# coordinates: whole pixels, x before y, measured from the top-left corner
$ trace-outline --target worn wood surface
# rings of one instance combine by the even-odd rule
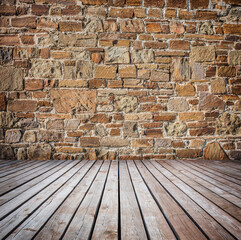
[[[38,239],[51,240],[64,239],[68,240],[77,239],[121,239],[125,240],[140,239],[168,240],[175,239],[213,239],[217,240],[226,239],[241,239],[241,164],[237,162],[205,161],[163,161],[158,161],[8,161],[0,161],[0,239]]]

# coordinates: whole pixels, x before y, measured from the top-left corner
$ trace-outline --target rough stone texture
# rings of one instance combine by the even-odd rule
[[[182,58],[172,58],[171,73],[171,79],[174,81],[184,81],[189,80],[190,74],[189,66],[189,62],[188,59]]]
[[[0,82],[0,91],[10,91],[19,90],[23,90],[23,73],[22,69],[15,68],[11,67],[4,67],[0,66],[0,77],[1,75]]]
[[[231,135],[241,134],[241,120],[237,115],[224,112],[224,113],[220,115],[220,117],[216,119],[216,133],[219,135]]]
[[[2,112],[0,114],[0,126],[3,128],[12,128],[17,121],[18,120],[15,116],[14,114],[7,112],[8,113]]]
[[[239,7],[235,8],[230,9],[228,16],[226,18],[228,21],[233,22],[239,22],[241,19],[241,8]]]
[[[183,122],[174,122],[176,123],[172,123],[166,124],[168,125],[164,128],[166,128],[167,134],[169,136],[182,136],[186,135],[187,131],[187,125]]]
[[[186,99],[184,98],[180,97],[178,98],[170,98],[170,100],[168,102],[168,111],[181,112],[188,111],[189,109],[189,105]]]
[[[122,32],[130,32],[139,33],[144,32],[144,26],[143,21],[139,20],[127,20],[122,22],[121,27]]]
[[[34,131],[26,131],[23,136],[23,141],[26,142],[32,143],[36,141],[36,135]]]
[[[200,46],[196,47],[191,47],[191,60],[197,62],[210,62],[215,60],[215,50],[214,46]]]
[[[166,148],[171,147],[171,143],[172,143],[171,139],[156,139],[155,143],[155,147],[160,148]]]
[[[51,148],[50,144],[44,143],[39,143],[41,144],[37,144],[31,145],[28,151],[28,158],[31,160],[46,160],[51,159]]]
[[[237,65],[241,65],[241,50],[237,51],[230,51],[228,57],[228,63],[233,66]]]
[[[154,55],[152,50],[133,50],[131,53],[131,59],[132,63],[150,63],[154,61]]]
[[[177,85],[175,91],[176,89],[176,91],[179,97],[180,96],[194,96],[195,94],[195,90],[194,86],[190,84],[185,84],[187,85]]]
[[[200,95],[199,106],[199,110],[214,110],[218,109],[220,110],[224,110],[225,105],[224,101],[219,98],[216,96],[208,93],[202,92]]]
[[[214,33],[212,23],[210,22],[206,22],[202,24],[200,28],[200,33],[203,34],[212,35]]]
[[[138,102],[136,97],[126,96],[127,97],[122,97],[118,98],[118,100],[116,102],[117,107],[117,111],[122,111],[126,113],[132,112],[136,112],[138,107]]]
[[[117,68],[116,66],[97,66],[95,69],[95,78],[111,79],[115,79]]]
[[[96,33],[96,32],[98,33],[103,32],[103,25],[100,19],[96,18],[90,18],[85,25],[85,31],[88,33]]]
[[[124,147],[129,145],[129,140],[127,139],[122,139],[118,137],[104,137],[103,139],[102,137],[101,144],[100,142],[101,146],[108,147]]]
[[[5,134],[5,142],[8,143],[15,143],[19,142],[21,137],[21,133],[20,130],[7,130]]]
[[[229,160],[228,156],[227,155],[224,150],[223,150],[218,142],[214,142],[207,144],[208,145],[204,148],[203,157],[204,160]]]
[[[102,124],[97,124],[99,125],[95,125],[95,129],[96,135],[99,135],[97,136],[103,137],[107,135],[107,133],[104,125]]]
[[[92,90],[76,90],[74,91],[66,89],[61,90],[53,89],[50,93],[51,98],[53,102],[56,112],[61,113],[73,113],[90,112],[94,112],[96,107],[96,91]]]
[[[17,160],[26,160],[28,158],[27,151],[25,148],[19,148],[17,154]]]
[[[12,147],[8,145],[0,145],[0,159],[5,160],[11,160],[15,159],[15,155]]]
[[[170,80],[170,74],[168,72],[164,71],[152,71],[150,79],[150,81],[159,82],[166,82]]]
[[[137,128],[137,124],[134,122],[128,122],[128,121],[124,123],[123,130],[123,136],[126,137],[138,137]]]
[[[205,79],[205,69],[203,64],[201,63],[196,62],[192,62],[191,65],[191,79],[194,80],[200,80]]]
[[[215,94],[221,94],[226,92],[226,87],[225,80],[223,79],[214,79],[216,80],[211,80],[211,92]]]
[[[106,63],[129,63],[130,61],[129,50],[126,48],[121,48],[115,47],[117,48],[110,48],[106,50],[105,55],[105,59]]]

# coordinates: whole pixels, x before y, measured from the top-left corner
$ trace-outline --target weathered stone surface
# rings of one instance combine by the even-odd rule
[[[228,63],[233,66],[237,65],[241,65],[241,50],[238,50],[234,51],[230,51],[228,55]]]
[[[56,112],[61,113],[73,113],[90,112],[94,112],[96,107],[96,91],[94,90],[82,90],[76,89],[75,91],[67,89],[52,89],[50,92],[50,96],[53,102]]]
[[[124,122],[123,129],[123,136],[126,137],[138,137],[137,127],[137,123],[136,122],[132,122],[126,121],[128,122]]]
[[[59,130],[64,129],[64,121],[59,119],[53,119],[55,120],[51,120],[47,121],[46,126],[47,129],[52,129]]]
[[[170,74],[166,71],[152,71],[151,74],[150,81],[159,82],[165,82],[170,81]]]
[[[100,146],[109,147],[124,147],[129,145],[129,140],[127,139],[122,139],[119,137],[104,137],[103,139],[102,137],[100,144],[102,145]]]
[[[107,123],[111,122],[111,117],[109,117],[105,114],[101,113],[97,114],[95,114],[90,120],[91,122],[98,123]]]
[[[224,150],[223,150],[218,142],[211,142],[213,143],[208,143],[206,147],[204,148],[203,155],[203,159],[206,160],[229,160],[228,156],[227,155]]]
[[[192,62],[191,65],[191,79],[194,80],[200,80],[205,79],[205,69],[202,63],[194,62]]]
[[[33,100],[12,100],[8,102],[8,111],[15,112],[32,112],[36,111],[37,107],[37,102]]]
[[[128,32],[139,33],[144,32],[144,25],[142,20],[125,20],[127,21],[123,21],[121,25],[121,31],[124,32]]]
[[[215,95],[203,92],[201,92],[200,95],[199,106],[199,110],[214,110],[218,109],[220,110],[224,110],[225,104],[225,102],[216,96]]]
[[[102,79],[115,79],[116,74],[117,70],[117,66],[110,66],[100,65],[95,67],[95,78]]]
[[[15,128],[16,127],[23,129],[34,129],[40,127],[40,123],[31,119],[20,119],[16,124]]]
[[[8,145],[0,145],[0,159],[5,160],[11,160],[15,159],[15,155],[12,147]]]
[[[215,50],[214,46],[195,46],[191,47],[191,60],[195,62],[210,62],[215,60]]]
[[[239,111],[241,111],[241,100],[240,100],[236,102],[234,108],[234,110]]]
[[[93,77],[93,66],[91,62],[87,61],[78,61],[76,69],[76,78],[79,79],[89,79]]]
[[[218,76],[221,77],[235,77],[236,75],[236,69],[235,67],[227,66],[222,66],[218,68]]]
[[[220,117],[216,119],[216,133],[219,135],[232,135],[241,134],[241,120],[237,115],[224,112]]]
[[[187,85],[177,85],[175,91],[176,89],[176,91],[179,97],[180,96],[194,96],[195,94],[195,88],[194,86],[190,84],[185,84]]]
[[[133,112],[137,112],[138,105],[138,101],[136,97],[128,96],[124,96],[126,97],[118,97],[116,102],[117,110],[118,111],[122,111],[126,113]]]
[[[188,160],[188,158],[192,159],[197,158],[202,156],[202,150],[200,149],[177,149],[176,152],[178,158],[185,158],[183,159],[187,158]]]
[[[5,134],[5,142],[8,143],[15,143],[19,142],[21,137],[21,133],[20,130],[7,130]]]
[[[39,141],[44,142],[62,142],[64,138],[64,136],[63,132],[52,131],[46,130],[40,130],[38,133],[38,137]]]
[[[80,141],[80,146],[83,147],[96,147],[100,146],[100,141],[98,137],[82,137],[81,139],[80,137],[79,143]]]
[[[240,160],[241,158],[241,151],[239,150],[235,150],[237,151],[231,151],[230,154],[230,158],[234,160]]]
[[[203,34],[212,35],[214,33],[213,30],[213,26],[211,22],[205,22],[201,25],[200,29],[200,33]]]
[[[172,143],[171,139],[156,139],[155,142],[155,147],[160,148],[167,148],[171,147]]]
[[[5,111],[6,109],[6,93],[0,93],[0,111]]]
[[[101,136],[99,137],[103,137],[107,135],[106,129],[104,125],[102,124],[98,124],[96,125],[95,126],[95,131],[96,135]]]
[[[133,148],[148,148],[153,146],[153,140],[151,139],[134,139],[133,141],[132,139],[131,146]]]
[[[36,135],[35,131],[25,131],[24,135],[23,136],[23,141],[26,142],[32,143],[36,141]]]
[[[59,46],[63,46],[63,47],[67,46],[72,47],[95,47],[97,43],[96,35],[94,34],[82,35],[84,34],[64,34],[60,33],[58,41],[59,45]]]
[[[4,139],[4,133],[3,128],[0,128],[0,141],[3,141]]]
[[[13,113],[6,112],[5,114],[5,112],[1,112],[0,115],[0,126],[3,128],[10,128],[14,126],[14,125],[17,121],[17,119]]]
[[[18,68],[8,67],[4,67],[0,66],[0,77],[1,75],[0,82],[0,91],[10,91],[23,90],[23,73],[22,69]]]
[[[98,33],[103,32],[103,25],[101,19],[95,18],[91,17],[93,18],[88,19],[85,25],[85,32],[90,33]]]
[[[30,72],[30,76],[38,78],[60,78],[62,75],[62,71],[61,64],[59,61],[41,60],[32,60],[32,64]]]
[[[17,160],[24,160],[28,159],[27,152],[28,151],[24,148],[19,148],[17,154]]]
[[[189,66],[189,62],[188,59],[182,58],[172,58],[171,71],[171,79],[174,81],[184,81],[189,80],[190,76]]]
[[[0,49],[0,61],[6,62],[10,60],[11,60],[12,55],[12,51],[9,49]]]
[[[28,151],[28,156],[29,160],[47,160],[51,159],[51,145],[46,143],[39,143],[41,144],[37,144],[31,145]]]
[[[186,99],[181,97],[177,97],[179,98],[170,98],[168,102],[168,111],[180,112],[184,112],[189,110],[189,105]]]
[[[183,122],[177,122],[173,123],[168,123],[165,127],[168,136],[185,136],[187,132],[187,125]]]
[[[118,72],[120,77],[123,78],[136,78],[136,67],[131,65],[121,65],[123,66],[119,66]]]
[[[211,92],[215,94],[221,94],[226,92],[226,87],[225,80],[223,79],[214,79],[216,80],[211,80]]]
[[[226,19],[231,22],[239,22],[241,19],[241,8],[239,7],[235,8],[230,9],[229,13]]]
[[[131,53],[131,59],[132,63],[152,63],[154,60],[154,55],[152,50],[148,50],[144,49],[145,50],[133,50]]]
[[[106,63],[128,63],[130,62],[129,49],[125,48],[117,47],[111,47],[113,48],[106,49],[105,54],[105,59]]]
[[[81,121],[78,119],[66,119],[64,123],[64,129],[69,130],[76,130],[79,126]]]

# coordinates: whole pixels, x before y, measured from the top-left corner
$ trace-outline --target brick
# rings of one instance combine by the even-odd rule
[[[160,23],[150,22],[152,23],[146,23],[146,29],[147,33],[155,33],[162,32]]]
[[[43,84],[44,84],[43,80],[39,79],[26,79],[25,82],[25,90],[42,90],[43,88]]]
[[[180,19],[189,20],[193,19],[194,18],[194,14],[191,12],[184,10],[180,10],[178,14],[178,16]]]
[[[206,68],[206,77],[215,77],[216,75],[216,67],[210,67]]]
[[[158,49],[164,49],[168,47],[168,44],[164,42],[145,42],[144,44],[145,48]]]
[[[81,137],[79,140],[80,146],[83,147],[96,147],[100,146],[100,139],[96,137]]]
[[[187,6],[186,0],[167,0],[167,7],[180,8],[186,8]]]
[[[51,57],[55,59],[62,59],[71,58],[71,52],[61,52],[57,51],[59,52],[51,52]]]
[[[204,119],[204,113],[202,112],[186,112],[182,113],[179,113],[179,120],[182,121],[200,121]]]
[[[165,18],[176,18],[176,10],[174,9],[166,9],[165,14]]]
[[[163,7],[164,3],[164,0],[144,0],[144,6],[147,7],[151,7],[149,6],[154,7]]]
[[[111,8],[109,13],[109,17],[120,18],[132,18],[134,13],[133,9],[127,8]]]
[[[189,50],[190,46],[189,47],[189,42],[184,40],[172,40],[168,43],[170,44],[169,47],[170,49],[177,50]]]
[[[77,15],[81,13],[82,12],[82,8],[79,6],[68,6],[61,10],[62,15],[72,15],[70,16],[74,15]]]
[[[33,112],[37,110],[37,102],[33,100],[10,100],[12,101],[8,101],[8,111],[13,112]]]
[[[241,85],[235,85],[237,86],[232,86],[231,89],[231,93],[234,94],[241,95]]]
[[[236,5],[241,5],[241,2],[238,0],[225,0],[226,3]]]
[[[57,29],[58,27],[57,23],[50,19],[43,18],[39,18],[41,19],[38,19],[37,26],[37,28],[50,28]]]
[[[109,46],[124,47],[129,47],[130,41],[128,40],[100,40],[99,43],[100,46]]]
[[[185,143],[183,142],[173,142],[173,148],[184,148],[185,147]]]
[[[189,134],[190,132],[190,136],[203,136],[214,135],[215,131],[215,128],[200,128],[198,129],[190,129]]]
[[[134,14],[136,18],[144,18],[146,16],[145,11],[145,9],[141,8],[135,8],[134,10]]]
[[[19,45],[20,45],[20,41],[18,35],[1,35],[0,38],[0,45],[12,46]]]
[[[216,20],[217,18],[217,12],[211,11],[205,11],[200,10],[196,11],[196,20]]]
[[[144,32],[144,25],[142,20],[126,20],[121,23],[121,31],[123,32],[127,32],[140,33]]]
[[[110,134],[110,136],[120,136],[120,129],[111,129]]]
[[[229,34],[240,35],[241,33],[241,24],[224,24],[223,27],[224,34]]]
[[[62,142],[64,138],[64,133],[62,132],[46,130],[40,130],[38,133],[38,137],[39,141],[44,142]]]
[[[104,79],[92,79],[90,80],[89,81],[89,88],[102,88],[106,87],[106,83]]]
[[[148,148],[153,147],[153,140],[151,139],[134,139],[136,140],[132,140],[131,143],[131,147],[134,148]]]
[[[221,66],[223,67],[219,67],[218,70],[218,76],[221,77],[235,77],[236,75],[236,71],[235,67],[227,66]]]
[[[0,16],[0,27],[8,27],[9,25],[9,19],[4,18],[6,17],[1,18]]]
[[[60,31],[65,32],[78,32],[82,31],[82,23],[77,22],[73,22],[67,21],[69,22],[61,22],[59,23],[59,27]]]
[[[154,115],[154,121],[171,121],[176,119],[176,114],[170,113],[164,113],[162,114]]]
[[[115,79],[117,68],[117,66],[108,66],[100,65],[95,67],[95,78],[100,79],[98,78],[103,79]]]
[[[119,66],[119,68],[118,72],[120,77],[123,78],[135,78],[136,76],[136,67],[134,66],[129,65],[125,65],[123,66]]]
[[[35,44],[34,37],[33,35],[25,35],[21,37],[21,40],[23,44],[28,45],[34,45]]]
[[[48,6],[44,5],[39,5],[33,4],[32,7],[32,14],[39,16],[43,15],[47,15],[48,14],[48,10],[49,10]]]
[[[223,79],[213,79],[215,80],[211,80],[211,92],[215,94],[221,94],[226,92],[226,87],[225,80]]]
[[[5,111],[6,109],[6,93],[0,93],[0,111]]]
[[[1,5],[0,8],[0,16],[12,16],[16,14],[16,11],[15,6],[13,6]]]
[[[142,105],[142,111],[147,112],[153,112],[166,110],[166,107],[160,104],[144,104],[146,105]]]
[[[202,157],[202,150],[200,149],[177,149],[176,152],[178,158],[195,158]]]
[[[175,90],[177,91],[178,96],[194,96],[195,94],[195,88],[194,86],[190,84],[185,84],[187,85],[177,85]]]
[[[91,122],[98,123],[110,123],[111,121],[111,117],[109,117],[105,114],[100,113],[95,115],[90,119]]]
[[[160,19],[162,17],[162,13],[161,9],[157,8],[152,8],[150,9],[149,9],[148,13],[148,17],[152,18],[156,18]]]
[[[106,11],[105,7],[101,7],[103,6],[99,7],[88,7],[86,10],[86,16],[101,17],[106,17],[107,12]]]
[[[37,23],[36,21],[36,17],[25,17],[21,18],[13,18],[12,21],[12,26],[15,27],[22,28],[20,27],[31,28],[36,28]]]
[[[163,135],[162,129],[148,129],[146,130],[145,131],[145,135],[148,137],[162,137]]]
[[[108,5],[111,6],[116,6],[123,7],[125,3],[125,0],[108,0]]]
[[[141,0],[126,0],[126,5],[134,6],[138,6],[141,5]]]
[[[209,4],[209,0],[202,0],[198,1],[194,0],[190,0],[190,3],[191,9],[208,9]]]

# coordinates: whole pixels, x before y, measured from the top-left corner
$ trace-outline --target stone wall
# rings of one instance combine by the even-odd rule
[[[163,159],[241,159],[241,153],[241,46],[240,42],[241,24],[241,0],[73,0],[1,0],[0,10],[0,159]]]

